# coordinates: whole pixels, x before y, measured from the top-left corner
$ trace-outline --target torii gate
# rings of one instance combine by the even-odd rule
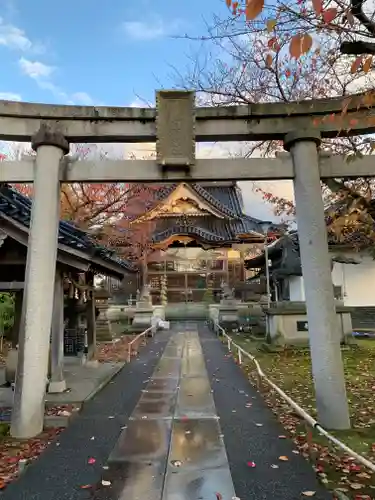
[[[62,106],[1,101],[0,106],[0,139],[30,142],[37,155],[32,159],[0,162],[0,182],[34,182],[34,191],[25,280],[25,333],[20,348],[11,431],[13,436],[23,438],[37,435],[43,427],[44,401],[52,314],[59,216],[60,182],[173,182],[177,181],[293,179],[301,256],[305,286],[313,371],[319,420],[326,427],[340,429],[350,426],[334,301],[320,178],[375,176],[375,165],[371,156],[348,163],[343,157],[317,154],[321,137],[335,137],[350,129],[351,135],[375,132],[375,111],[366,105],[364,96],[354,96],[349,103],[341,99],[310,101],[288,104],[278,103],[194,109],[195,93],[190,91],[158,91],[156,109]],[[276,139],[284,141],[284,148],[288,151],[274,159],[195,159],[195,142],[230,141],[246,141]],[[157,160],[133,160],[71,161],[65,156],[69,151],[69,143],[85,142],[110,143],[156,142]]]

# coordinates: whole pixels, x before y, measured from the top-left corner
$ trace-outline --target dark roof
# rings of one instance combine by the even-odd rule
[[[302,271],[299,250],[298,236],[297,232],[293,231],[283,236],[268,246],[268,253],[269,259],[273,262],[269,272],[275,277],[286,275],[291,275],[302,276]],[[260,255],[251,259],[245,260],[245,267],[248,269],[265,268],[265,255],[263,251]]]
[[[300,254],[300,250],[297,231],[293,231],[284,235],[268,247],[268,251],[269,259],[273,262],[270,271],[270,275],[277,279],[286,276],[302,276],[302,270]],[[251,280],[263,274],[265,266],[265,255],[264,252],[254,258],[245,260],[245,267],[248,269],[255,269],[260,268],[259,273],[251,278]],[[332,255],[332,262],[339,262],[347,264],[357,264],[360,262],[357,259],[340,255]],[[330,242],[330,246],[334,249],[336,245]]]
[[[189,185],[198,196],[203,199],[219,212],[224,218],[219,218],[211,215],[199,216],[171,217],[161,217],[156,226],[153,238],[154,242],[159,242],[164,240],[174,234],[187,235],[192,235],[207,242],[216,243],[226,243],[238,241],[238,235],[243,234],[254,233],[263,234],[263,221],[244,214],[240,189],[235,183],[221,183],[194,183]],[[164,200],[177,188],[178,184],[170,184],[157,191],[157,202],[160,203]],[[280,226],[273,224],[270,229],[277,230]]]
[[[120,259],[115,252],[95,243],[86,233],[69,222],[64,221],[60,221],[58,239],[58,243],[82,252],[89,256],[98,258],[105,262],[116,264],[125,270],[132,272],[136,271],[136,267],[129,261]],[[31,200],[6,184],[0,184],[0,218],[2,213],[3,214],[29,229],[31,214]]]

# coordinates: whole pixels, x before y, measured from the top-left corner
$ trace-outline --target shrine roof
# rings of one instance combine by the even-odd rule
[[[241,195],[239,189],[235,183],[212,183],[189,183],[189,187],[200,197],[204,199],[207,203],[228,217],[237,217],[243,215]],[[158,189],[156,198],[157,202],[162,202],[180,185],[176,183],[164,186],[159,191]],[[255,222],[262,222],[258,219],[253,219]]]
[[[88,259],[94,257],[102,261],[101,265],[105,268],[107,264],[114,264],[125,271],[134,273],[137,269],[131,262],[118,258],[114,251],[100,245],[94,241],[83,231],[71,223],[66,221],[60,221],[59,226],[58,243],[74,250],[77,250],[87,255]],[[0,216],[6,216],[8,220],[14,221],[29,229],[31,217],[31,200],[16,190],[5,184],[0,185]]]
[[[283,276],[302,276],[302,271],[298,233],[297,231],[292,231],[268,245],[268,254],[269,258],[272,262],[272,266],[269,273],[276,279]],[[347,264],[358,264],[357,260],[340,254],[335,255],[335,249],[342,247],[337,244],[337,240],[333,236],[329,234],[328,241],[329,247],[332,251],[331,258],[332,262],[339,262]],[[265,254],[263,250],[261,254],[251,259],[244,260],[246,269],[255,269],[260,268],[260,272],[255,276],[252,279],[262,274],[265,266]],[[345,242],[344,246],[353,245],[352,240],[351,243]]]
[[[153,239],[155,243],[161,242],[175,235],[188,235],[212,244],[241,242],[246,234],[255,241],[262,241],[264,232],[263,227],[264,221],[244,214],[241,191],[235,182],[208,182],[206,183],[193,183],[188,185],[199,198],[203,200],[218,213],[222,216],[217,218],[214,214],[197,215],[185,214],[181,216],[160,216],[154,232]],[[175,183],[167,185],[158,190],[156,196],[156,204],[162,204],[180,185]],[[272,229],[276,231],[279,225],[275,224]]]
[[[153,236],[153,240],[156,244],[175,235],[184,235],[194,237],[213,244],[228,243],[234,243],[242,240],[238,235],[248,235],[249,239],[259,242],[263,241],[263,234],[258,232],[259,228],[252,219],[245,216],[231,219],[220,219],[210,216],[188,216],[184,217],[171,217],[159,219],[156,224],[156,227]]]

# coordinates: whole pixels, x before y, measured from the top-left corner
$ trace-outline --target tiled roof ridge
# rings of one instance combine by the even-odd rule
[[[210,193],[199,183],[194,183],[191,185],[196,192],[198,194],[202,197],[214,207],[224,214],[231,218],[241,218],[235,212],[218,200]]]
[[[160,232],[159,232],[152,237],[155,242],[162,241],[175,234],[178,235],[190,235],[188,234],[199,236],[204,240],[209,241],[224,242],[225,238],[205,229],[195,226],[177,224]]]
[[[135,270],[135,266],[131,262],[119,258],[114,251],[96,243],[86,232],[79,228],[72,222],[60,220],[59,225],[59,242],[65,244],[71,248],[76,248],[91,256],[97,256],[108,262],[113,262],[128,270]],[[31,207],[31,200],[8,184],[0,184],[0,211],[2,211],[8,216],[17,221],[26,227],[30,227]],[[5,202],[7,206],[3,206]]]

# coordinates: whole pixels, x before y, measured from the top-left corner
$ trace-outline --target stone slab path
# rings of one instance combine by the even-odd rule
[[[311,467],[301,456],[294,454],[292,442],[277,439],[283,431],[255,390],[251,387],[239,367],[229,358],[219,340],[202,325],[195,323],[179,323],[168,333],[161,333],[143,350],[139,359],[126,367],[115,380],[86,406],[81,414],[61,436],[59,446],[53,445],[2,496],[7,500],[67,499],[120,500],[185,500],[280,499],[292,500],[304,498],[303,491],[316,491],[314,498],[324,500],[332,497],[317,481]],[[290,461],[279,463],[277,458],[282,455],[288,456]],[[249,467],[248,462],[254,462],[257,467]],[[277,470],[270,466],[276,463],[280,466]]]

